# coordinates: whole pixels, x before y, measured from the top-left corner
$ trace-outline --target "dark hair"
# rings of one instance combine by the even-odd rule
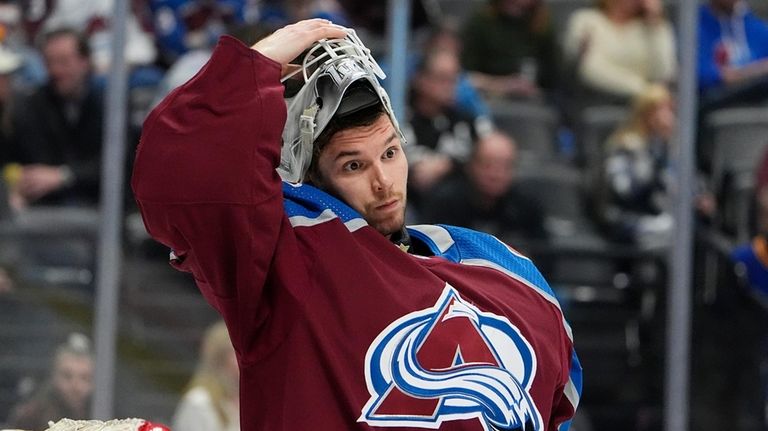
[[[91,51],[88,39],[80,32],[72,28],[58,28],[46,32],[40,37],[38,45],[41,52],[52,40],[63,37],[70,37],[75,40],[78,53],[82,58],[90,58]]]
[[[378,103],[374,105],[349,114],[344,116],[334,116],[328,123],[325,128],[314,142],[312,160],[305,179],[310,182],[315,182],[315,180],[322,180],[317,164],[320,156],[325,147],[337,133],[343,130],[369,126],[373,124],[379,119],[381,115],[387,115],[382,103]]]

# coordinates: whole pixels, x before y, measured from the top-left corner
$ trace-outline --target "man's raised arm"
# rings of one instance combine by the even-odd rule
[[[285,27],[250,47],[231,37],[222,37],[210,60],[196,76],[167,96],[146,120],[134,167],[132,186],[148,232],[157,240],[173,249],[180,259],[182,269],[193,272],[199,284],[211,285],[211,289],[201,288],[208,298],[211,292],[220,297],[232,297],[240,287],[240,269],[257,272],[248,281],[257,285],[248,287],[253,294],[258,294],[278,238],[283,215],[281,181],[275,170],[280,160],[281,137],[286,115],[280,76],[288,62],[319,39],[343,37],[346,30],[325,20],[307,20]]]

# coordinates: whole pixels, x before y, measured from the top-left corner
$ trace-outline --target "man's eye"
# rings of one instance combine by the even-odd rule
[[[361,166],[360,162],[356,161],[350,161],[343,166],[343,169],[347,171],[353,171],[358,170]]]
[[[387,149],[385,153],[384,154],[384,158],[389,159],[394,158],[396,153],[396,149],[394,147],[390,147],[392,148]]]

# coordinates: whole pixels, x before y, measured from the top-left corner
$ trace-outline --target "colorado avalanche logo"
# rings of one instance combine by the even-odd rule
[[[541,416],[528,393],[536,370],[536,358],[529,343],[507,319],[491,313],[487,313],[464,301],[450,285],[446,285],[435,307],[411,313],[395,321],[379,334],[369,348],[366,357],[366,380],[371,397],[362,410],[362,416],[357,420],[373,426],[392,427],[406,426],[438,429],[443,421],[478,419],[486,431],[497,430],[539,431],[543,429]]]

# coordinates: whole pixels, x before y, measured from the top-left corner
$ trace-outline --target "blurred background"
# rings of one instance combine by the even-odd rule
[[[679,0],[412,0],[406,50],[390,53],[386,0],[130,0],[125,21],[125,53],[113,58],[114,0],[0,0],[0,414],[0,428],[46,429],[48,419],[90,417],[93,394],[95,315],[103,178],[117,176],[124,190],[112,202],[120,202],[116,331],[112,417],[139,417],[171,425],[175,431],[237,429],[236,373],[225,332],[188,275],[171,269],[167,249],[148,237],[129,188],[131,164],[146,114],[170,91],[190,78],[207,60],[219,36],[229,33],[250,45],[276,28],[305,18],[322,17],[354,28],[386,71],[404,62],[406,71],[403,83],[383,82],[405,95],[400,115],[408,142],[410,170],[408,223],[451,223],[491,232],[531,257],[554,289],[573,330],[584,373],[583,397],[572,430],[662,430],[665,344],[675,230],[674,201],[680,194],[677,132],[684,126],[694,129],[695,172],[688,180],[693,198],[691,268],[690,430],[768,430],[768,131],[768,2],[764,0],[701,0],[695,46],[680,45]],[[107,133],[107,85],[115,64],[126,67],[127,85],[117,138]],[[678,98],[681,54],[696,51],[696,101]],[[103,171],[106,140],[126,141],[124,174]],[[692,124],[680,124],[678,106],[696,106]],[[209,391],[204,407],[197,404],[200,391]],[[190,419],[192,412],[204,410],[208,418]]]

